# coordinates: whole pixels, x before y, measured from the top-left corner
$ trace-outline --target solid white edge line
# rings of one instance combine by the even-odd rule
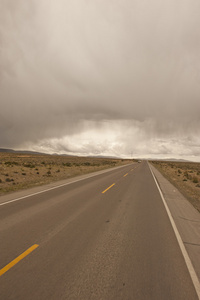
[[[161,197],[166,210],[172,226],[176,237],[180,248],[182,253],[187,267],[193,283],[198,297],[200,300],[200,283],[196,273],[193,266],[186,249],[184,245],[180,235],[177,228],[170,211],[168,207],[162,192],[160,188],[153,172],[148,161],[148,165],[153,177],[160,194]]]
[[[7,202],[0,203],[0,207],[1,206],[8,204],[33,196],[52,190],[65,186],[75,183],[79,181],[85,180],[89,178],[97,176],[110,171],[113,171],[113,169],[105,169],[100,171],[96,174],[91,174],[86,177],[82,178],[77,179],[79,180],[74,180],[70,182],[65,183],[54,187],[43,190],[30,194],[14,199],[6,201]],[[124,167],[131,165],[132,164],[127,164],[122,166],[116,167],[116,169]],[[56,182],[52,182],[52,184],[54,183]]]

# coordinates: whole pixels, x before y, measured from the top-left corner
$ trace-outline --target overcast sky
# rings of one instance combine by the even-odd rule
[[[200,0],[194,0],[79,0],[0,0],[0,148],[26,149],[52,153],[63,153],[83,155],[111,155],[124,157],[181,158],[199,161],[200,155]]]

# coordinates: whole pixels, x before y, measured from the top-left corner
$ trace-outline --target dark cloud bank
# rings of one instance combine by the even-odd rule
[[[200,4],[198,0],[140,1],[112,1],[96,0],[92,1],[76,0],[67,1],[33,0],[26,1],[18,0],[1,0],[0,9],[0,147],[24,148],[50,152],[82,154],[98,154],[125,156],[190,158],[196,160],[200,157],[200,22],[199,16]]]

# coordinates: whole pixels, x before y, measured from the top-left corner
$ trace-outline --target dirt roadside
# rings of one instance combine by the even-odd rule
[[[150,161],[153,165],[155,167],[161,172],[163,176],[171,182],[190,202],[200,213],[200,163],[186,162],[177,162],[155,161]]]

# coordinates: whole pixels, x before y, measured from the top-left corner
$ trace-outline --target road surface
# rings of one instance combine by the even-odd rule
[[[169,219],[147,162],[133,164],[41,193],[33,195],[0,206],[0,299],[7,300],[50,299],[83,299],[128,300],[135,299],[139,300],[148,299],[169,300],[198,299],[197,295]]]

